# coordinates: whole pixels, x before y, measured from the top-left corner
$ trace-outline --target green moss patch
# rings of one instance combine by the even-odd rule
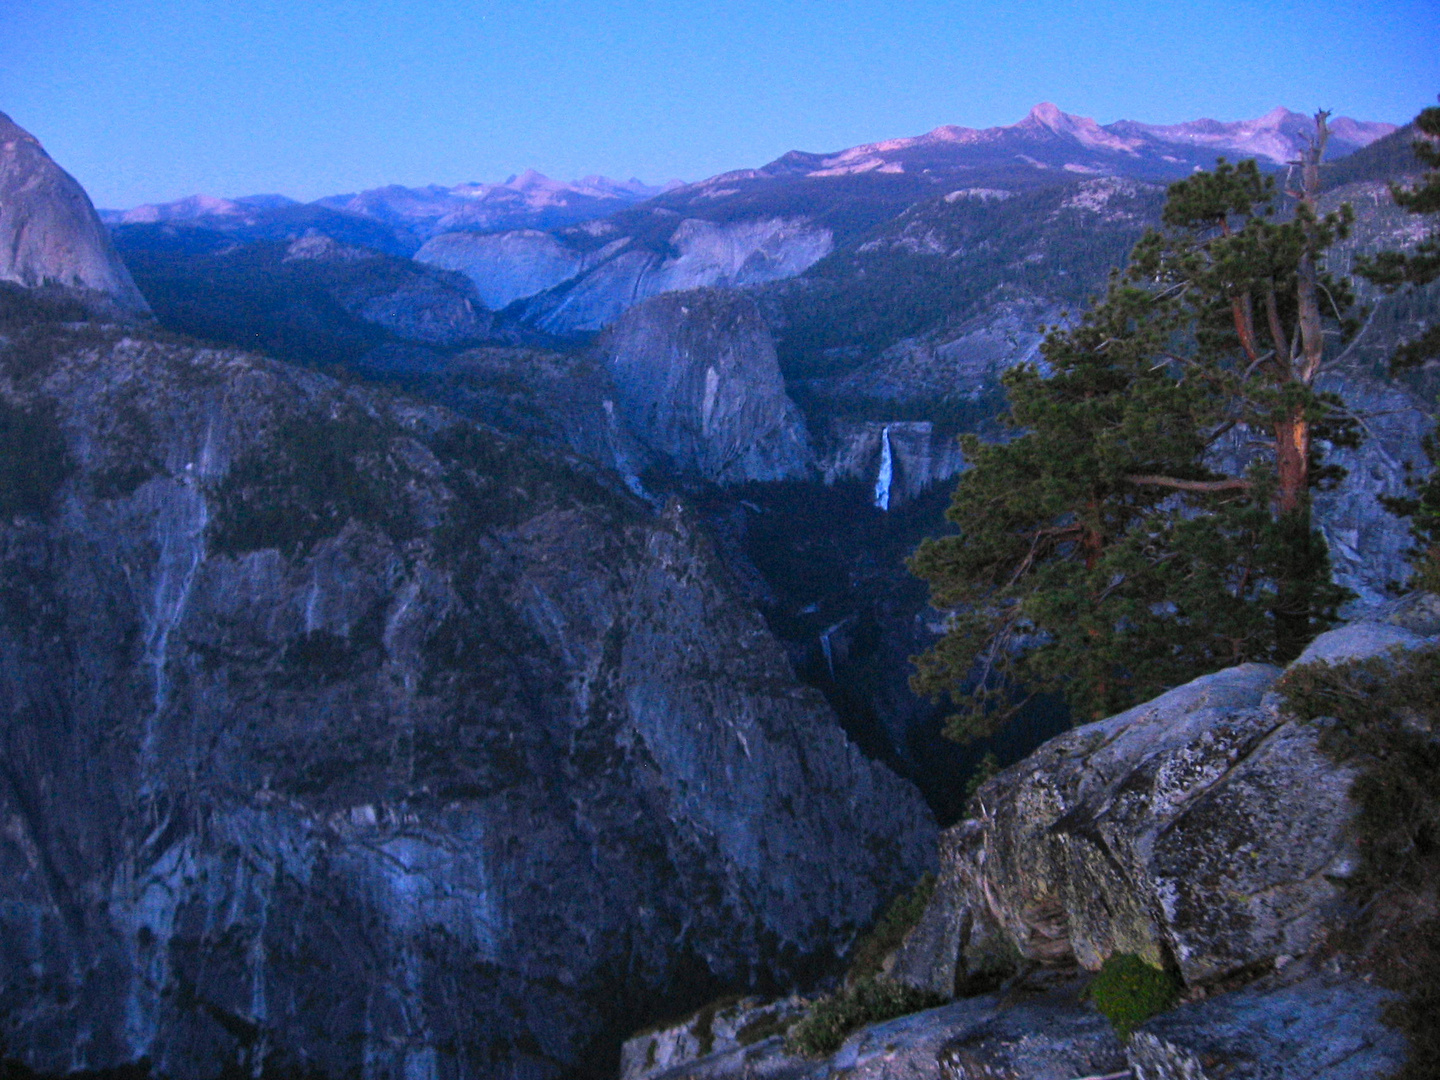
[[[1139,1024],[1173,1007],[1178,1000],[1181,985],[1177,976],[1153,966],[1134,954],[1118,953],[1108,957],[1088,989],[1089,999],[1109,1021],[1122,1038],[1127,1038]]]

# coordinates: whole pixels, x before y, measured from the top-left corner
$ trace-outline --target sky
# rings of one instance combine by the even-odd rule
[[[530,166],[560,180],[592,174],[659,182],[758,166],[792,149],[828,151],[953,124],[977,127],[1014,123],[1042,99],[1105,124],[1121,118],[1166,124],[1204,116],[1224,120],[1256,117],[1281,104],[1307,113],[1321,107],[1359,119],[1405,122],[1440,93],[1440,0],[1210,0],[936,2],[932,0],[467,0],[0,0],[0,109],[36,136],[102,207],[122,208],[200,193],[229,196],[274,192],[305,200],[387,184],[497,182]]]

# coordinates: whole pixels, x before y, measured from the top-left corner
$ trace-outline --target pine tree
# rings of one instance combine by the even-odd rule
[[[1078,718],[1102,717],[1206,671],[1244,661],[1288,659],[1332,620],[1346,593],[1330,582],[1328,554],[1310,519],[1310,489],[1338,477],[1319,460],[1322,446],[1355,441],[1339,400],[1313,389],[1326,357],[1325,330],[1349,330],[1350,293],[1323,270],[1324,251],[1349,227],[1348,209],[1321,217],[1316,205],[1326,114],[1317,115],[1315,138],[1301,161],[1293,216],[1275,221],[1276,185],[1251,162],[1225,164],[1171,186],[1161,229],[1146,234],[1102,300],[1074,328],[1051,331],[1042,350],[1049,374],[1025,365],[1006,373],[1011,438],[988,445],[972,435],[962,440],[968,462],[946,516],[961,531],[920,545],[910,568],[931,584],[933,604],[951,613],[947,633],[917,663],[916,692],[950,696],[959,708],[948,733],[962,739],[990,733],[1020,707],[1020,693],[1062,691]],[[1234,475],[1216,471],[1217,446],[1243,436],[1252,460]]]
[[[1422,443],[1433,468],[1427,479],[1412,481],[1410,497],[1383,500],[1389,509],[1408,518],[1416,546],[1412,549],[1413,587],[1440,593],[1440,425]],[[1422,287],[1440,278],[1440,225],[1410,253],[1386,252],[1360,264],[1357,271],[1390,292],[1403,287]],[[1440,144],[1422,139],[1413,144],[1416,157],[1431,168],[1416,187],[1390,186],[1395,203],[1414,214],[1440,214]],[[1415,368],[1440,356],[1440,322],[1401,347],[1391,358],[1392,373]],[[1432,140],[1440,140],[1440,106],[1424,109],[1413,122],[1416,131]]]

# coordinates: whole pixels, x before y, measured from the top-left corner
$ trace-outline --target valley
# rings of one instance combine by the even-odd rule
[[[1047,328],[1072,326],[1161,213],[1168,183],[1241,155],[1279,176],[1314,124],[1282,108],[1249,123],[1098,124],[1042,103],[1014,126],[950,128],[658,187],[591,177],[565,185],[531,172],[498,184],[382,188],[300,204],[279,196],[203,197],[102,213],[26,131],[0,121],[0,438],[12,483],[1,495],[0,1052],[30,1077],[144,1065],[156,1077],[607,1078],[876,1075],[883,1052],[951,1063],[922,1076],[1048,1076],[996,1056],[991,1028],[1027,1024],[985,980],[984,949],[1016,949],[1004,984],[1051,1027],[1066,1076],[1148,1067],[1044,968],[1094,970],[1114,951],[1139,953],[1198,987],[1279,972],[1296,955],[1311,982],[1256,984],[1267,1008],[1323,1019],[1349,988],[1364,999],[1354,1022],[1387,1063],[1379,995],[1306,950],[1342,894],[1326,876],[1348,856],[1343,778],[1267,694],[1281,671],[1250,664],[1162,697],[1178,735],[1141,710],[1111,718],[1103,749],[1052,695],[1037,697],[1003,733],[963,746],[940,736],[949,708],[910,691],[911,662],[946,626],[905,561],[924,538],[941,534],[966,432],[1004,440],[1005,371],[1037,363]],[[1393,295],[1362,283],[1363,325],[1325,377],[1365,428],[1361,444],[1333,452],[1347,474],[1314,499],[1338,583],[1352,591],[1342,631],[1423,650],[1440,631],[1431,609],[1394,600],[1413,539],[1379,500],[1403,496],[1435,418],[1436,365],[1392,376],[1388,357],[1440,313],[1440,282]],[[877,914],[927,871],[941,884],[886,969],[945,999],[972,974],[985,994],[860,1039],[827,1064],[798,1064],[777,1035],[740,1036],[790,995],[833,990]],[[1336,119],[1324,203],[1356,212],[1331,268],[1420,241],[1424,224],[1393,205],[1387,184],[1419,176],[1409,128]],[[1183,872],[1194,851],[1230,875],[1213,830],[1233,840],[1289,785],[1317,800],[1304,838],[1325,862],[1254,871],[1235,907],[1213,914]],[[1155,779],[1202,755],[1201,779]],[[1280,917],[1265,897],[1305,880]],[[1213,453],[1248,461],[1242,432]],[[1126,818],[1118,801],[1143,787],[1146,804]],[[1289,773],[1272,741],[1301,747]]]

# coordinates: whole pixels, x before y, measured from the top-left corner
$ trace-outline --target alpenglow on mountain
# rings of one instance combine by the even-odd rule
[[[1258,158],[1263,164],[1281,165],[1296,157],[1314,126],[1312,118],[1280,107],[1255,120],[1230,122],[1202,119],[1174,125],[1151,125],[1125,120],[1102,126],[1089,118],[1066,113],[1050,102],[1039,103],[1017,124],[981,129],[944,125],[918,137],[884,140],[824,155],[794,151],[759,169],[726,173],[701,183],[706,186],[729,180],[796,175],[819,177],[869,173],[920,173],[1005,165],[1038,170],[1058,169],[1081,174],[1120,174],[1149,179],[1180,175],[1196,167],[1211,167],[1217,155]],[[1395,130],[1393,124],[1357,121],[1342,117],[1331,122],[1330,158],[1344,156]]]

